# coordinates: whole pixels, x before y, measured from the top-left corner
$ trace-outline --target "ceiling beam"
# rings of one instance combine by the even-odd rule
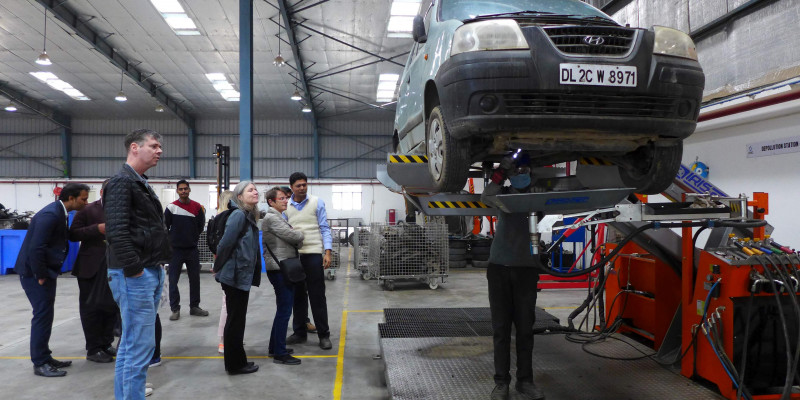
[[[113,64],[118,67],[159,102],[171,111],[191,129],[195,129],[195,119],[188,111],[181,106],[179,102],[160,89],[160,85],[147,79],[153,74],[145,73],[136,67],[137,63],[132,62],[116,52],[112,44],[106,40],[107,34],[100,33],[82,21],[79,15],[70,9],[64,0],[35,0],[45,7],[62,22],[68,26],[81,38],[90,44],[96,50],[107,58]]]
[[[320,163],[319,127],[316,107],[310,93],[306,71],[300,52],[294,29],[294,24],[290,19],[289,15],[295,12],[289,8],[286,0],[277,0],[279,7],[279,11],[284,22],[283,27],[286,33],[287,40],[292,50],[293,57],[296,63],[296,69],[298,77],[298,81],[302,86],[308,106],[312,109],[309,116],[312,124],[313,134],[314,175],[315,179],[320,177],[319,165]]]
[[[44,104],[40,101],[26,95],[25,93],[10,86],[6,82],[0,81],[0,93],[11,100],[16,104],[24,107],[60,126],[66,128],[71,128],[71,117],[56,110]]]

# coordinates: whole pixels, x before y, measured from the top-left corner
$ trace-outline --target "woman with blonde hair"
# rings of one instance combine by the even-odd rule
[[[221,285],[226,297],[227,316],[224,331],[224,358],[225,370],[231,375],[255,373],[260,367],[247,359],[243,342],[250,288],[261,284],[261,256],[257,223],[259,214],[257,205],[259,201],[258,192],[253,181],[241,181],[233,190],[234,195],[228,206],[232,211],[226,222],[223,236],[220,240],[217,249],[217,259],[215,263],[215,278]]]

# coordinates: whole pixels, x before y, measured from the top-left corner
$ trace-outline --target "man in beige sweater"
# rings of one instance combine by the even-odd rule
[[[322,349],[327,350],[332,348],[329,330],[325,289],[324,269],[329,268],[331,264],[332,240],[331,231],[327,221],[327,216],[324,202],[315,196],[308,195],[307,176],[300,172],[295,172],[290,177],[290,185],[293,193],[285,213],[290,224],[304,234],[303,246],[299,249],[300,259],[306,274],[306,281],[295,284],[295,292],[293,314],[293,334],[288,337],[285,344],[289,345],[307,342],[307,318],[309,301],[319,340],[319,345]]]

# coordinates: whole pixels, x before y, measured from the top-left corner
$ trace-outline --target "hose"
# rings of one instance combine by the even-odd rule
[[[780,319],[785,340],[786,350],[786,377],[781,399],[790,399],[793,377],[791,374],[792,364],[791,346],[788,332],[788,328],[781,301],[781,296],[779,291],[775,282],[775,278],[762,257],[756,257],[759,262],[761,263],[773,289],[773,293],[775,296]]]

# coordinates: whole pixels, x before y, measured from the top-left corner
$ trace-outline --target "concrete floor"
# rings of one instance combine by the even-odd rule
[[[202,307],[210,311],[210,317],[191,317],[185,304],[180,321],[168,321],[169,308],[162,308],[163,337],[162,341],[163,365],[149,370],[148,381],[155,385],[154,399],[231,399],[254,398],[287,399],[386,399],[390,397],[383,383],[383,361],[375,357],[379,352],[377,324],[383,320],[382,309],[388,307],[488,307],[485,270],[475,269],[452,270],[448,282],[431,291],[424,283],[398,282],[394,291],[383,291],[377,281],[362,281],[356,271],[350,268],[339,270],[335,281],[326,281],[329,316],[333,349],[326,351],[319,348],[316,339],[295,347],[296,355],[302,359],[302,366],[275,365],[266,356],[268,338],[274,313],[274,293],[268,281],[251,291],[245,340],[248,357],[262,367],[256,374],[241,376],[228,376],[224,371],[222,358],[217,352],[217,327],[221,303],[221,289],[209,273],[201,274]],[[59,278],[54,326],[50,345],[56,359],[75,360],[65,378],[42,378],[33,375],[28,352],[31,309],[16,275],[0,276],[0,296],[3,306],[0,312],[0,369],[4,386],[0,398],[17,400],[50,398],[69,399],[113,399],[113,364],[98,364],[85,360],[84,341],[78,314],[78,290],[76,280],[68,274]],[[539,293],[539,305],[565,322],[568,314],[585,296],[585,290],[552,290]],[[180,283],[182,296],[188,299],[188,281],[183,274]],[[345,331],[347,340],[341,340]]]

